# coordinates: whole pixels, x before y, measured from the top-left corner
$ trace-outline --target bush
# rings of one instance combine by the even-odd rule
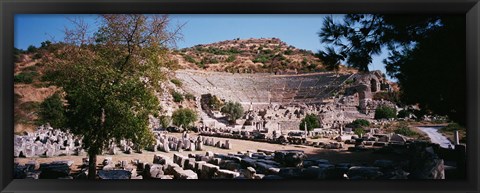
[[[25,71],[37,71],[37,67],[34,65],[26,67],[22,70]]]
[[[59,71],[49,70],[45,72],[41,78],[41,81],[45,81],[43,82],[49,81],[53,81],[58,78],[59,74],[59,72],[57,72]]]
[[[407,123],[401,122],[400,122],[398,127],[397,128],[394,132],[397,134],[404,135],[404,136],[408,136],[410,137],[419,135],[418,133],[414,131],[410,128],[408,127]]]
[[[14,77],[14,82],[17,83],[24,83],[28,84],[32,83],[35,77],[38,76],[38,73],[34,71],[30,71],[28,72],[23,72],[15,76]]]
[[[302,118],[300,125],[299,123],[299,128],[300,130],[304,130],[305,128],[305,122],[307,126],[307,130],[310,131],[314,129],[314,128],[318,128],[320,125],[319,126],[319,121],[317,116],[313,114],[308,114],[303,120]]]
[[[174,91],[172,93],[173,101],[178,103],[183,101],[184,99],[183,95],[181,93]]]
[[[197,63],[197,62],[192,56],[188,55],[184,55],[183,58],[188,62],[193,63]]]
[[[244,110],[240,103],[236,102],[229,101],[221,108],[221,112],[225,114],[228,118],[231,123],[235,123],[235,121],[239,118],[243,116]]]
[[[33,53],[38,51],[36,50],[38,50],[35,46],[31,45],[27,48],[27,52],[29,53]]]
[[[180,80],[176,79],[171,79],[170,81],[178,87],[181,87],[182,86],[182,82]]]
[[[208,104],[212,109],[213,110],[220,110],[220,109],[223,105],[222,99],[221,101],[216,95],[213,95],[208,102]]]
[[[168,128],[166,127],[170,126],[171,122],[172,122],[172,118],[168,116],[160,116],[159,119],[160,124],[162,128]]]
[[[185,93],[185,98],[188,100],[195,100],[195,96],[193,94],[189,93],[187,93],[186,95]]]
[[[346,126],[353,128],[358,128],[370,126],[370,122],[364,119],[357,119],[355,120],[351,123]]]
[[[172,117],[172,123],[177,126],[184,126],[184,128],[188,128],[189,125],[197,120],[197,116],[196,112],[190,109],[181,108],[183,109],[179,109],[173,112]]]
[[[397,113],[395,108],[390,107],[386,106],[378,106],[376,110],[375,111],[375,119],[386,119],[395,118],[397,117],[396,114]]]
[[[289,55],[293,54],[293,50],[289,49],[285,50],[284,53],[285,55]]]
[[[465,130],[465,128],[460,126],[459,124],[455,123],[451,123],[446,126],[440,129],[441,131],[446,132],[453,132],[457,130]]]
[[[57,93],[56,93],[44,100],[40,105],[39,117],[42,124],[49,123],[52,127],[57,128],[63,128],[65,125],[67,119],[66,118],[64,112],[64,106],[61,98],[59,94]]]
[[[355,134],[359,136],[363,136],[366,132],[363,128],[356,128],[354,131]]]
[[[230,55],[226,60],[226,62],[232,62],[236,60],[236,55]]]
[[[400,118],[407,118],[413,113],[407,110],[400,110],[398,113],[397,117]]]

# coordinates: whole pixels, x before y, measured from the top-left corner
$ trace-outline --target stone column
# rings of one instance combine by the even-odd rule
[[[460,144],[459,141],[459,134],[458,130],[455,130],[454,135],[454,145],[459,145]]]

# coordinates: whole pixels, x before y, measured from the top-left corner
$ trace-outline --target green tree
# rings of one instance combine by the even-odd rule
[[[166,127],[170,126],[171,122],[172,122],[172,118],[169,116],[160,116],[159,118],[160,124],[162,127],[163,128],[168,128]]]
[[[112,140],[129,140],[141,148],[151,144],[154,138],[152,133],[148,126],[148,116],[158,111],[159,103],[154,90],[160,90],[160,83],[166,79],[160,68],[171,65],[166,54],[167,48],[176,38],[177,31],[173,32],[168,31],[168,17],[163,15],[100,15],[100,29],[92,36],[88,35],[88,26],[80,20],[72,20],[76,27],[65,31],[66,35],[64,46],[53,53],[54,55],[49,61],[47,66],[59,74],[53,82],[65,91],[67,127],[75,134],[83,137],[83,147],[89,155],[89,179],[96,179],[96,158],[109,144]]]
[[[61,97],[59,93],[54,93],[53,95],[45,99],[40,105],[39,114],[38,112],[40,122],[43,124],[48,123],[53,127],[56,128],[64,128],[64,127],[66,123],[65,110],[63,102]]]
[[[381,105],[376,108],[374,118],[377,119],[384,119],[397,118],[397,113],[395,108],[390,107]]]
[[[27,51],[29,53],[33,53],[37,52],[38,49],[33,45],[29,45],[31,46],[28,46]]]
[[[181,109],[177,109],[177,110],[173,112],[172,117],[173,124],[180,127],[184,127],[188,129],[189,126],[197,120],[197,116],[196,112],[190,109],[182,108]]]
[[[465,17],[453,15],[427,15],[405,16],[377,14],[346,14],[341,22],[334,22],[332,17],[327,17],[324,22],[319,35],[321,42],[328,45],[326,51],[321,51],[318,55],[328,65],[334,65],[343,61],[349,66],[354,67],[362,71],[369,71],[368,67],[372,62],[372,56],[381,54],[381,48],[387,48],[389,56],[384,61],[388,75],[397,79],[401,90],[401,100],[408,105],[418,104],[423,109],[441,115],[448,115],[450,119],[464,125],[466,120],[466,79],[466,62],[465,55],[466,51],[465,40]]]
[[[300,130],[304,130],[305,128],[305,122],[307,126],[307,130],[310,131],[314,129],[314,128],[318,128],[320,125],[319,126],[319,121],[317,116],[313,114],[309,114],[304,118],[302,119],[300,125],[299,123],[299,128]]]
[[[244,112],[244,110],[240,103],[236,102],[229,101],[221,108],[221,112],[228,116],[228,121],[229,119],[230,123],[235,124],[235,121],[239,118],[243,116]]]

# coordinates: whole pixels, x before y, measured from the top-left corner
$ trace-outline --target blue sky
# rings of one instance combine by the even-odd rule
[[[309,50],[316,52],[323,48],[317,34],[322,26],[323,18],[328,15],[315,14],[309,15],[272,15],[268,14],[252,15],[206,15],[193,14],[189,15],[170,15],[172,25],[187,23],[182,29],[183,39],[176,44],[178,48],[190,47],[199,44],[205,44],[214,42],[239,38],[243,39],[248,38],[270,38],[274,37],[279,38],[283,41],[298,48]],[[39,46],[44,40],[62,41],[64,36],[62,31],[67,27],[73,26],[67,17],[82,17],[92,28],[93,33],[98,25],[96,21],[96,15],[61,15],[52,14],[48,15],[15,15],[15,33],[14,43],[17,48],[25,49],[30,45]],[[382,61],[386,56],[385,51],[382,55],[375,57],[370,67],[371,70],[381,69],[384,73],[385,71]],[[343,15],[334,15],[334,19],[340,20]]]

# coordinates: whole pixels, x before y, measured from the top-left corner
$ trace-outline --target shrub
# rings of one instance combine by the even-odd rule
[[[398,113],[397,117],[400,118],[408,118],[412,113],[410,111],[406,110],[400,110]]]
[[[38,51],[36,50],[38,50],[35,46],[31,45],[27,48],[27,52],[29,53],[33,53]]]
[[[59,72],[57,71],[51,70],[49,70],[45,72],[41,78],[41,81],[53,81],[59,76]]]
[[[381,105],[380,107],[379,105],[375,111],[375,115],[374,118],[378,120],[379,119],[385,119],[396,118],[396,109],[391,107]]]
[[[232,62],[236,60],[236,55],[230,55],[226,60],[226,62]]]
[[[363,127],[370,126],[370,122],[364,119],[357,119],[352,122],[353,123],[348,124],[349,127],[354,128],[358,128]]]
[[[32,83],[34,78],[39,75],[38,74],[38,73],[34,71],[30,71],[26,72],[23,72],[15,76],[14,77],[14,82],[17,83],[24,83],[28,84]]]
[[[183,101],[184,99],[183,95],[181,93],[174,91],[172,93],[173,101],[178,103]]]
[[[362,136],[366,133],[364,129],[362,128],[356,128],[354,131],[355,134],[359,136]]]
[[[183,58],[188,62],[193,63],[197,63],[197,62],[192,56],[188,55],[184,55]]]
[[[52,127],[57,128],[63,128],[65,125],[67,119],[66,118],[64,112],[64,106],[61,97],[58,93],[56,93],[51,96],[45,99],[40,105],[40,109],[39,114],[40,122],[44,124],[49,123]]]
[[[228,118],[231,123],[235,123],[235,121],[239,118],[243,116],[244,110],[240,103],[236,102],[229,101],[221,108],[221,112],[225,114]]]
[[[171,79],[170,81],[178,87],[181,87],[182,86],[182,82],[180,80],[176,79]]]
[[[189,93],[187,93],[186,95],[185,93],[185,98],[188,100],[195,100],[195,96],[193,94]]]
[[[456,130],[465,130],[465,128],[460,126],[459,124],[455,123],[451,123],[446,126],[440,129],[441,131],[446,132],[454,132]]]
[[[171,122],[172,122],[172,118],[169,116],[160,116],[159,119],[160,124],[162,128],[168,128],[166,127],[170,126]]]
[[[285,50],[284,53],[285,55],[289,55],[293,54],[293,50],[289,49]]]
[[[22,70],[25,71],[37,71],[37,67],[34,65],[26,67]]]
[[[208,104],[212,109],[213,110],[220,110],[221,106],[223,106],[223,102],[215,95],[213,95],[208,102]]]
[[[414,131],[407,126],[401,126],[396,129],[395,128],[395,133],[398,134],[411,137],[413,136],[417,136],[418,134],[418,133]]]
[[[183,109],[179,109],[173,112],[172,117],[172,123],[177,126],[183,126],[187,129],[189,125],[197,120],[197,116],[196,112],[190,109],[181,108]]]
[[[303,120],[302,118],[300,125],[299,123],[299,128],[300,130],[304,130],[305,128],[305,122],[307,126],[307,130],[310,131],[314,129],[314,128],[318,128],[320,125],[319,126],[319,121],[317,116],[313,114],[308,114]]]

